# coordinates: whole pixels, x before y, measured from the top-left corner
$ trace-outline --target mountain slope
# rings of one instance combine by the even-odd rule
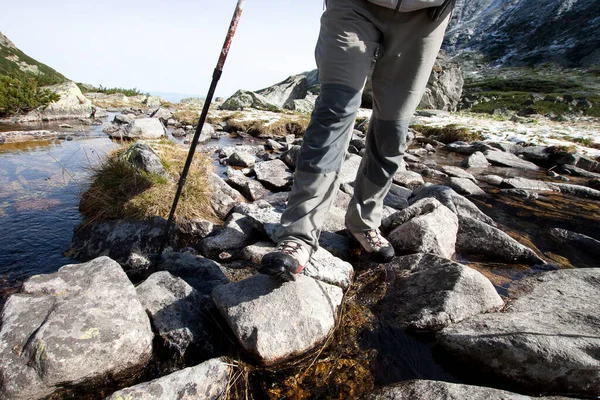
[[[48,66],[30,57],[17,48],[9,39],[0,32],[0,75],[9,75],[13,76],[26,74],[34,78],[40,86],[57,84],[67,81],[67,78]]]
[[[600,1],[596,0],[458,0],[451,24],[443,47],[454,55],[464,55],[474,52],[484,55],[493,65],[510,66],[536,65],[551,62],[567,67],[591,66],[600,64]]]

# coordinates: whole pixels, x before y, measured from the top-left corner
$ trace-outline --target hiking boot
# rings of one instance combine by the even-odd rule
[[[293,241],[283,241],[277,246],[276,250],[263,256],[259,270],[260,273],[278,277],[284,281],[295,281],[295,274],[299,274],[304,268],[310,259],[311,254],[308,247]]]
[[[353,232],[349,231],[352,236],[358,241],[364,250],[368,252],[371,259],[377,262],[386,263],[392,260],[395,255],[394,248],[382,235],[378,229],[368,230],[370,231],[358,232]]]

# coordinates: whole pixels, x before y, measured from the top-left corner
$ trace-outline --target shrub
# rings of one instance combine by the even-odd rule
[[[56,94],[46,89],[39,88],[35,79],[25,74],[15,74],[11,76],[0,75],[0,117],[8,117],[15,114],[27,112],[41,106],[44,106],[53,101],[57,101],[61,98]]]
[[[165,145],[161,147],[160,157],[169,175],[169,179],[155,174],[150,174],[135,167],[123,159],[122,155],[127,149],[122,148],[110,154],[100,166],[92,169],[90,189],[83,193],[79,208],[88,221],[100,219],[146,219],[158,216],[167,219],[177,187],[178,180],[186,159],[187,151],[171,145]],[[212,167],[210,158],[201,153],[197,153],[193,162],[177,208],[176,221],[188,220],[193,218],[216,219],[211,206],[211,193],[210,174]]]
[[[130,89],[114,87],[112,88],[103,87],[101,84],[98,88],[91,85],[85,85],[81,83],[77,83],[78,86],[83,93],[95,92],[107,94],[107,95],[119,93],[128,96],[145,95],[149,95],[146,93],[142,93],[136,88]]]

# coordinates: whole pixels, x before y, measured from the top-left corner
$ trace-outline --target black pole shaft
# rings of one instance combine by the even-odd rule
[[[236,8],[216,67],[213,73],[212,81],[207,95],[205,101],[188,154],[185,164],[180,177],[177,189],[167,222],[162,236],[162,240],[157,254],[152,264],[152,270],[156,270],[158,263],[167,244],[169,236],[169,232],[173,223],[174,217],[179,200],[188,175],[202,130],[205,123],[212,100],[219,80],[222,74],[222,70],[234,35],[241,16],[245,0],[238,0]]]

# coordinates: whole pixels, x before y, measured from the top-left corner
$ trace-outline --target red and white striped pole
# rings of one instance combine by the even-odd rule
[[[155,270],[168,241],[169,233],[182,190],[185,184],[187,177],[206,118],[219,80],[237,28],[245,4],[245,0],[238,0],[218,61],[217,65],[214,71],[212,80],[203,108],[190,148],[178,185],[177,190],[164,231],[162,241],[158,253],[155,258],[153,265]]]

